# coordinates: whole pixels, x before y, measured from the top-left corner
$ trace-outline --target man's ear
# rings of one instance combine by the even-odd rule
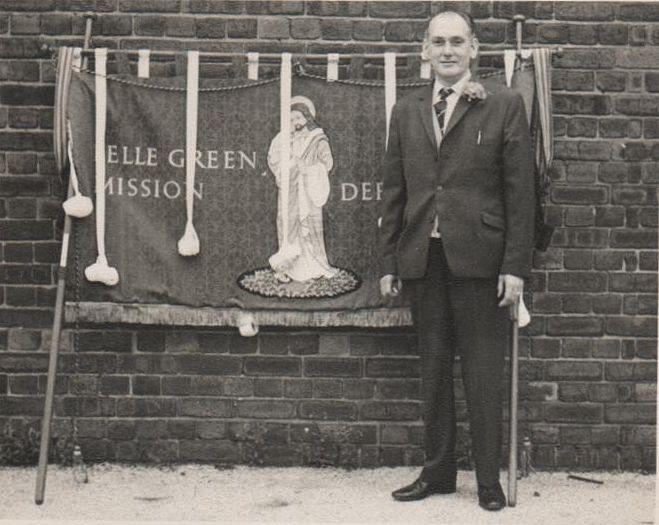
[[[472,39],[471,44],[470,57],[472,60],[476,58],[478,54],[479,44],[478,39],[474,36]]]

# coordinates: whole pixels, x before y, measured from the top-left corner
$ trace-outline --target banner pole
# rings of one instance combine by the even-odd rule
[[[517,428],[518,424],[518,376],[519,338],[518,313],[519,303],[517,299],[510,308],[511,330],[510,375],[510,401],[509,420],[510,424],[509,435],[509,454],[508,477],[508,506],[515,507],[517,498],[518,442]]]
[[[70,236],[72,228],[72,218],[65,213],[64,221],[61,254],[58,271],[58,277],[52,333],[44,410],[42,420],[40,446],[35,495],[35,503],[40,506],[44,500],[49,448],[55,384],[56,380],[60,339],[63,321],[64,299],[66,280],[66,270]],[[89,47],[91,40],[92,26],[94,15],[87,14],[84,44],[85,49]],[[71,197],[73,192],[71,179],[69,179],[67,198]]]

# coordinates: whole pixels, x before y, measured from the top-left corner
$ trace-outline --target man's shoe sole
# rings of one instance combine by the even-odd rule
[[[456,492],[456,488],[449,489],[445,489],[435,489],[429,490],[427,494],[421,497],[399,496],[392,494],[393,499],[401,502],[418,501],[422,500],[430,496],[435,495],[447,495],[452,494]]]

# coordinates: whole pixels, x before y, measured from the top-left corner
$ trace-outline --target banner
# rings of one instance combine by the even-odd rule
[[[379,202],[382,190],[380,171],[385,149],[385,90],[382,85],[365,82],[344,82],[293,75],[290,102],[291,142],[283,149],[280,128],[280,79],[234,81],[198,78],[195,162],[194,178],[186,177],[186,143],[190,138],[190,121],[186,126],[186,78],[139,78],[127,75],[107,75],[104,146],[100,156],[96,146],[98,76],[84,72],[73,74],[69,89],[68,116],[71,126],[72,159],[82,194],[94,197],[98,174],[96,164],[104,157],[104,212],[77,219],[75,245],[79,263],[68,280],[68,299],[78,302],[76,313],[80,319],[110,322],[156,322],[178,324],[234,324],[230,308],[261,312],[260,324],[389,326],[411,324],[405,297],[387,303],[380,297],[377,235]],[[99,231],[103,236],[105,257],[119,278],[112,286],[88,280],[84,272],[97,262]],[[179,243],[193,224],[199,253],[189,256],[181,256]],[[398,99],[422,83],[397,86]],[[533,97],[533,80],[525,84],[528,97]],[[192,197],[186,208],[186,188]]]

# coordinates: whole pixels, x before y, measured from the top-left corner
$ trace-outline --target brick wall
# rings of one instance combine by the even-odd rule
[[[520,428],[533,439],[535,464],[542,467],[654,469],[656,374],[657,202],[659,72],[659,3],[461,2],[477,19],[482,43],[494,47],[513,43],[512,14],[526,14],[525,43],[562,44],[567,52],[554,60],[553,76],[556,152],[548,220],[557,227],[551,248],[536,258],[532,281],[532,324],[522,337]],[[422,458],[418,369],[411,331],[263,330],[256,339],[242,339],[231,331],[159,331],[152,328],[84,327],[78,335],[78,353],[72,352],[74,332],[65,333],[56,405],[56,433],[67,434],[74,416],[86,458],[100,460],[248,462],[258,464],[338,464],[363,466],[417,464]],[[2,0],[0,10],[0,424],[37,420],[42,410],[54,294],[54,267],[58,259],[63,187],[54,170],[51,139],[54,64],[40,48],[42,41],[80,44],[84,26],[82,11],[97,10],[94,45],[232,51],[355,51],[416,49],[428,16],[440,8],[439,2],[253,2],[198,0]],[[466,464],[469,449],[461,429],[460,454]],[[465,420],[464,396],[458,389],[459,420]]]

